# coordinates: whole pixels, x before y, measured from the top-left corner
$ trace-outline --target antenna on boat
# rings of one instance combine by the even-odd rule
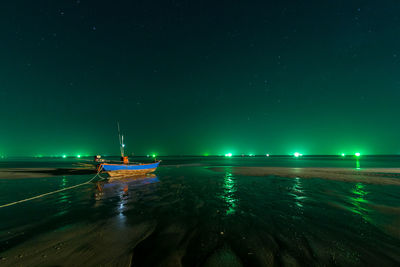
[[[120,130],[119,122],[117,122],[118,129],[118,133],[120,146],[121,157],[124,157],[124,150],[125,144],[123,142],[123,135],[121,135]]]

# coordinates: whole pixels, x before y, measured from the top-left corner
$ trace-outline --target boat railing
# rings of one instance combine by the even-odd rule
[[[130,162],[126,165],[144,165],[151,164],[159,162],[161,162],[161,160],[156,160],[158,161],[145,163],[141,162]],[[111,160],[106,160],[101,163],[110,163],[121,164],[125,163],[123,161]]]
[[[102,159],[102,161],[97,161],[81,159],[81,161],[84,161],[98,164],[99,163],[109,163],[122,164],[125,162],[118,160],[110,160]],[[140,162],[129,162],[128,165],[139,165],[150,164],[154,163],[161,162],[161,160],[156,160],[158,161],[146,163]]]

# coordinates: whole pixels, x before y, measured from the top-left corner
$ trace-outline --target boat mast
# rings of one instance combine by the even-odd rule
[[[124,157],[124,150],[125,144],[123,142],[123,135],[121,135],[120,130],[119,122],[117,122],[118,129],[118,133],[120,146],[121,157]]]

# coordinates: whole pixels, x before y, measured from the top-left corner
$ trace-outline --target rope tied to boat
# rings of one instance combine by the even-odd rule
[[[82,186],[86,184],[88,184],[93,181],[96,177],[100,177],[102,179],[107,179],[105,178],[100,176],[100,173],[102,169],[102,167],[101,166],[96,174],[96,175],[87,181],[83,183],[68,187],[57,190],[42,194],[32,197],[17,201],[2,205],[0,205],[0,208],[2,208],[15,205],[21,203],[36,199],[49,195],[58,193],[64,191],[65,191]]]

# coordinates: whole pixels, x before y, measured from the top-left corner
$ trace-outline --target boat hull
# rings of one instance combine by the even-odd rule
[[[109,174],[109,176],[115,178],[119,177],[136,176],[143,175],[154,172],[157,169],[155,168],[151,169],[135,170],[125,170],[111,171],[107,171],[107,174]]]
[[[159,160],[158,162],[149,164],[111,164],[105,163],[101,164],[101,166],[102,170],[106,172],[112,177],[124,177],[131,176],[142,175],[154,172],[157,168],[160,162]]]

